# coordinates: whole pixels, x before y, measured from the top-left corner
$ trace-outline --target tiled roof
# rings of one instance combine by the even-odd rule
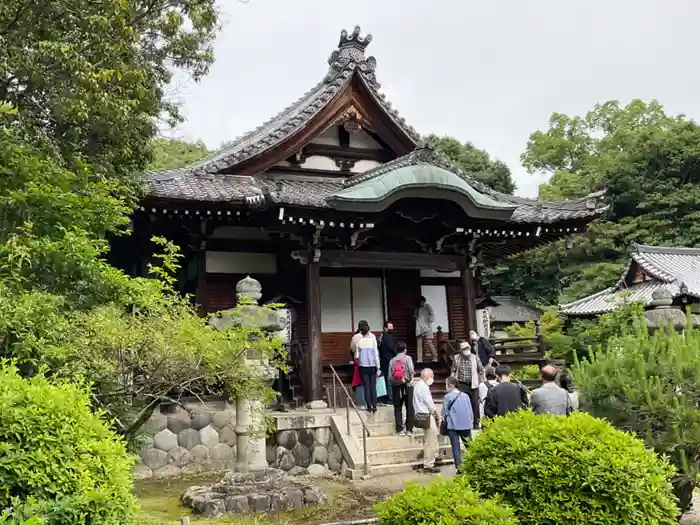
[[[365,57],[365,50],[372,39],[371,35],[360,37],[360,28],[356,27],[350,35],[343,29],[337,49],[333,51],[328,60],[329,69],[325,77],[299,99],[262,125],[227,144],[215,152],[178,171],[183,175],[200,175],[213,174],[232,167],[243,161],[263,154],[284,140],[300,131],[350,83],[354,77],[358,77],[378,104],[382,107],[386,114],[415,145],[420,138],[416,130],[405,122],[380,91],[381,86],[375,77],[376,63],[375,57]],[[146,178],[150,185],[151,174],[146,174]]]
[[[489,317],[492,322],[503,323],[524,323],[539,319],[541,311],[537,308],[522,301],[516,297],[510,296],[490,296],[490,299],[497,305],[485,307],[489,313]]]
[[[560,312],[569,315],[593,315],[612,311],[624,302],[641,302],[647,305],[651,304],[653,292],[666,288],[674,298],[683,295],[688,295],[700,298],[700,248],[677,248],[640,245],[634,244],[631,251],[632,262],[622,279],[614,286],[580,300],[560,306]],[[643,270],[656,280],[627,285],[625,279],[634,263],[638,264]]]
[[[217,203],[226,202],[235,202],[259,205],[266,201],[276,204],[325,208],[329,208],[328,198],[345,188],[353,187],[400,167],[418,163],[431,163],[454,172],[478,192],[498,202],[515,206],[509,221],[521,223],[534,223],[549,224],[564,220],[588,219],[598,216],[607,208],[599,203],[604,194],[599,192],[578,200],[546,202],[517,197],[494,191],[458,169],[454,165],[432,150],[424,147],[379,167],[346,179],[329,177],[303,175],[281,172],[271,172],[255,177],[232,175],[216,175],[192,176],[177,170],[147,174],[146,179],[149,189],[149,196],[162,199]]]

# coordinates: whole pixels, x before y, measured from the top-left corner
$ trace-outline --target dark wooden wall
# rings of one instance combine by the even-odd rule
[[[421,278],[418,270],[385,270],[386,286],[387,319],[393,323],[395,339],[408,343],[410,356],[417,357],[414,314],[420,295],[421,285],[445,285],[450,326],[450,333],[444,333],[443,338],[458,339],[465,338],[465,312],[460,279],[445,279]],[[287,295],[300,302],[292,306],[297,313],[297,338],[302,345],[308,343],[308,327],[305,288],[306,273],[304,268],[295,261],[280,261],[277,275],[255,275],[263,287],[263,302],[279,295]],[[196,299],[204,315],[234,307],[236,303],[236,283],[246,275],[240,274],[208,274],[200,276]],[[349,362],[349,344],[353,331],[322,333],[323,348],[322,361],[326,364],[345,364]],[[382,272],[374,270],[322,268],[322,276],[379,277]],[[378,335],[382,327],[372,327]]]

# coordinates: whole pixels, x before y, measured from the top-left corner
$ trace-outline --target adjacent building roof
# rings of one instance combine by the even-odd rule
[[[513,296],[490,296],[482,301],[485,303],[491,303],[491,305],[486,307],[489,313],[489,318],[492,323],[501,323],[505,324],[524,323],[531,321],[535,321],[540,318],[541,313],[540,309],[521,300]]]
[[[700,248],[678,248],[650,246],[634,244],[631,250],[631,262],[626,272],[616,285],[574,302],[560,306],[560,311],[566,315],[580,316],[601,314],[614,310],[624,302],[641,302],[646,306],[650,306],[655,292],[665,289],[669,291],[673,299],[683,296],[700,297]],[[637,267],[652,279],[636,283],[632,282]]]

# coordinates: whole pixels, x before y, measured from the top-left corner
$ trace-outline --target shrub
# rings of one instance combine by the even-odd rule
[[[565,323],[563,318],[556,310],[546,310],[540,317],[539,321],[541,325],[541,329],[547,356],[557,359],[563,359],[570,363],[574,358],[573,345],[573,339],[563,333]],[[515,323],[505,328],[509,337],[535,337],[537,330],[536,324],[533,320],[522,325]]]
[[[421,525],[425,524],[458,525],[517,525],[517,521],[511,509],[500,505],[498,500],[483,500],[469,487],[464,479],[438,480],[427,485],[408,485],[405,490],[376,505],[375,510],[384,525]]]
[[[82,388],[73,384],[53,384],[41,374],[27,381],[21,378],[12,364],[0,363],[0,508],[10,509],[0,521],[45,523],[49,525],[80,524],[123,525],[131,522],[136,510],[136,501],[132,493],[131,462],[124,445],[90,409],[87,394]]]
[[[540,379],[540,366],[533,364],[523,366],[515,371],[514,376],[520,381],[535,381]]]
[[[578,413],[569,417],[537,415],[524,410],[495,420],[473,440],[464,457],[462,470],[473,488],[488,497],[502,497],[504,502],[513,508],[520,523],[526,525],[556,524],[561,525],[618,525],[623,524],[646,525],[675,525],[678,512],[667,478],[674,472],[669,464],[644,447],[644,443],[631,435],[615,429],[607,423],[584,413]]]
[[[662,330],[651,334],[638,322],[636,329],[609,339],[606,346],[592,353],[590,359],[574,366],[573,371],[586,409],[595,416],[605,418],[618,428],[634,433],[659,454],[667,457],[678,470],[672,481],[681,510],[687,510],[700,473],[700,331],[689,326],[682,335],[672,330]]]

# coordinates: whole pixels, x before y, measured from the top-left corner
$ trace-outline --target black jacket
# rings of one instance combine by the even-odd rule
[[[496,353],[494,349],[489,340],[484,337],[479,337],[476,343],[477,349],[477,354],[483,366],[486,366],[491,358],[496,358]]]
[[[522,384],[514,381],[500,383],[489,390],[484,407],[484,413],[485,417],[490,417],[501,416],[527,407],[529,403],[526,390]]]
[[[392,333],[390,332],[384,332],[381,338],[378,350],[379,351],[380,359],[387,362],[391,360],[396,354],[396,343]]]

